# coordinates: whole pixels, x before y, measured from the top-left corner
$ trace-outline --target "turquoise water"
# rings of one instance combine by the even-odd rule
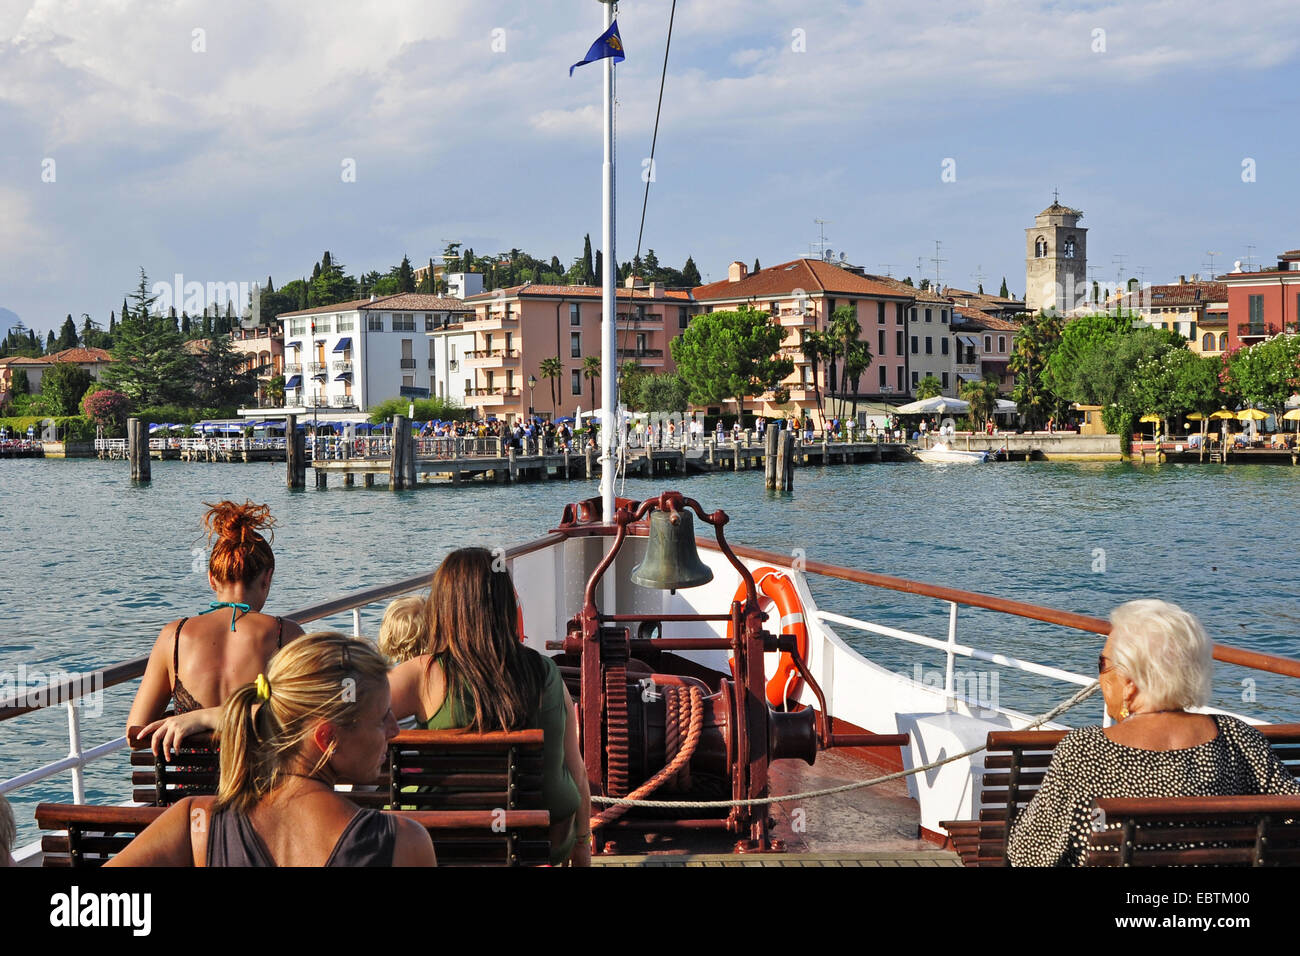
[[[1218,642],[1300,658],[1300,584],[1295,577],[1298,471],[1288,467],[1037,463],[937,467],[910,463],[800,469],[793,496],[764,492],[760,470],[690,478],[675,484],[705,507],[729,512],[728,539],[785,553],[802,547],[807,558],[1101,616],[1125,599],[1160,596],[1197,613]],[[151,485],[132,488],[123,461],[0,460],[0,588],[6,604],[0,628],[0,675],[35,670],[89,670],[146,653],[163,622],[204,609],[210,599],[199,523],[205,501],[248,498],[269,504],[277,523],[274,545],[278,564],[268,612],[278,613],[435,567],[443,553],[465,544],[506,545],[533,539],[557,523],[564,504],[598,494],[595,482],[442,486],[397,493],[381,488],[285,489],[283,464],[198,464],[155,461]],[[963,608],[959,640],[1088,674],[1102,641],[1087,634]],[[821,608],[943,638],[947,634],[946,604],[824,579],[812,580]],[[1300,720],[1300,682],[1219,666],[1215,705],[1272,720]],[[67,754],[65,712],[57,708],[0,724],[0,780]],[[864,652],[899,671],[942,667],[939,655],[841,629]],[[1062,685],[1003,672],[998,689],[1004,705],[1041,710],[1067,694]],[[89,746],[120,734],[135,682],[106,693],[101,715],[83,718],[83,744]],[[124,756],[87,771],[88,799],[123,799],[128,791]],[[69,799],[69,777],[64,775],[14,795],[16,806],[42,799]],[[640,498],[663,491],[663,481],[629,480],[621,493]],[[1097,722],[1101,708],[1087,705],[1074,722]],[[373,633],[382,607],[364,617]],[[350,614],[329,623],[350,628]]]

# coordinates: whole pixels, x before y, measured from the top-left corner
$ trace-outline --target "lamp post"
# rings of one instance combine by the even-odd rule
[[[529,414],[530,418],[534,415],[535,401],[534,390],[537,384],[537,380],[535,375],[530,374],[527,383],[530,390],[530,401]]]

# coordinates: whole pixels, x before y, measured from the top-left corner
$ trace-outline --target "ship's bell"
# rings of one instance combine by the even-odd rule
[[[697,551],[691,513],[685,511],[676,513],[677,521],[673,522],[671,515],[663,511],[653,511],[650,516],[649,534],[644,559],[631,573],[631,582],[644,587],[674,591],[678,589],[696,587],[710,582],[713,578],[712,570],[701,561]]]

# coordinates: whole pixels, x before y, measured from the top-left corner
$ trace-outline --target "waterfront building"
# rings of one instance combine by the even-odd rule
[[[988,374],[998,378],[1000,394],[1009,395],[1014,385],[1014,377],[1009,370],[1009,360],[1015,346],[1015,337],[1019,330],[1019,324],[1001,315],[986,313],[972,307],[962,307],[955,310],[957,314],[953,331],[956,342],[958,365],[956,371],[960,383],[983,380]]]
[[[1296,333],[1300,319],[1300,249],[1285,252],[1278,256],[1276,267],[1252,272],[1243,271],[1239,261],[1231,272],[1218,278],[1227,288],[1228,310],[1228,349],[1233,350],[1241,346],[1253,344],[1283,332]]]
[[[1013,319],[1026,313],[1026,302],[1014,298],[991,295],[980,292],[972,292],[951,287],[945,287],[941,294],[956,306],[976,309],[981,313]]]
[[[839,387],[826,381],[830,369],[821,361],[814,381],[811,363],[801,348],[807,331],[825,331],[836,308],[843,306],[855,308],[860,327],[860,341],[868,342],[874,359],[857,386],[857,398],[897,400],[908,393],[907,312],[918,290],[879,276],[858,275],[829,262],[811,258],[801,258],[751,273],[741,260],[730,263],[727,279],[695,288],[698,312],[730,311],[746,305],[769,312],[787,333],[781,347],[781,355],[794,361],[794,372],[780,384],[789,397],[783,404],[775,401],[779,396],[771,392],[746,401],[744,409],[766,417],[806,416],[821,428],[821,416],[817,404],[819,387],[829,406],[829,399],[854,398],[853,394],[841,396]]]
[[[471,312],[454,316],[448,315],[445,321],[425,334],[429,341],[427,366],[430,377],[431,396],[456,403],[468,407],[473,386],[473,371],[468,366],[467,355],[474,350],[475,335],[464,320]]]
[[[266,324],[247,328],[240,326],[232,330],[230,340],[231,348],[244,356],[244,370],[256,372],[257,377],[257,403],[264,406],[267,401],[266,391],[272,377],[283,374],[284,351],[283,324],[278,319]]]
[[[5,401],[12,397],[13,373],[20,369],[26,372],[30,394],[39,394],[41,378],[44,372],[57,363],[71,363],[88,372],[94,380],[99,381],[104,369],[115,361],[107,350],[96,348],[75,347],[40,357],[11,356],[0,360],[0,401]]]
[[[460,367],[469,393],[465,401],[482,417],[495,416],[510,422],[533,412],[544,417],[566,417],[599,405],[599,380],[595,380],[596,401],[592,401],[593,383],[583,373],[585,358],[601,356],[601,289],[596,286],[524,284],[467,297],[465,327],[474,336],[472,348],[463,354]],[[639,284],[629,278],[630,287],[616,289],[617,333],[617,365],[632,362],[649,373],[667,373],[676,370],[668,343],[687,327],[692,301],[690,290],[670,290],[657,283]],[[542,361],[558,357],[561,373],[554,383],[556,399],[552,407],[552,383],[542,375]]]
[[[1201,280],[1197,274],[1190,277],[1183,275],[1177,283],[1147,286],[1112,297],[1107,306],[1137,316],[1140,324],[1178,333],[1187,340],[1191,349],[1201,354],[1220,354],[1226,348],[1226,339],[1221,341],[1219,336],[1227,332],[1227,287],[1223,282]]]
[[[366,410],[385,400],[405,395],[436,394],[437,378],[431,374],[433,340],[417,354],[417,343],[422,335],[461,319],[470,310],[461,300],[416,293],[400,293],[280,314],[285,330],[285,407],[292,410],[339,408]]]
[[[1025,308],[1032,313],[1053,308],[1062,314],[1070,312],[1087,297],[1086,268],[1086,229],[1077,225],[1083,213],[1079,210],[1065,206],[1055,201],[1036,216],[1034,225],[1026,229],[1026,281]]]

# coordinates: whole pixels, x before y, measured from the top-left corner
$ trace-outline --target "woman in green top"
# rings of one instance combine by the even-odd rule
[[[543,799],[551,815],[552,863],[585,866],[590,864],[590,794],[578,739],[576,714],[557,668],[550,658],[524,646],[520,641],[515,593],[509,572],[493,570],[493,555],[484,548],[464,548],[447,555],[435,574],[426,610],[428,636],[424,652],[389,671],[393,711],[398,719],[412,715],[427,729],[466,728],[473,732],[542,728],[544,735]]]

